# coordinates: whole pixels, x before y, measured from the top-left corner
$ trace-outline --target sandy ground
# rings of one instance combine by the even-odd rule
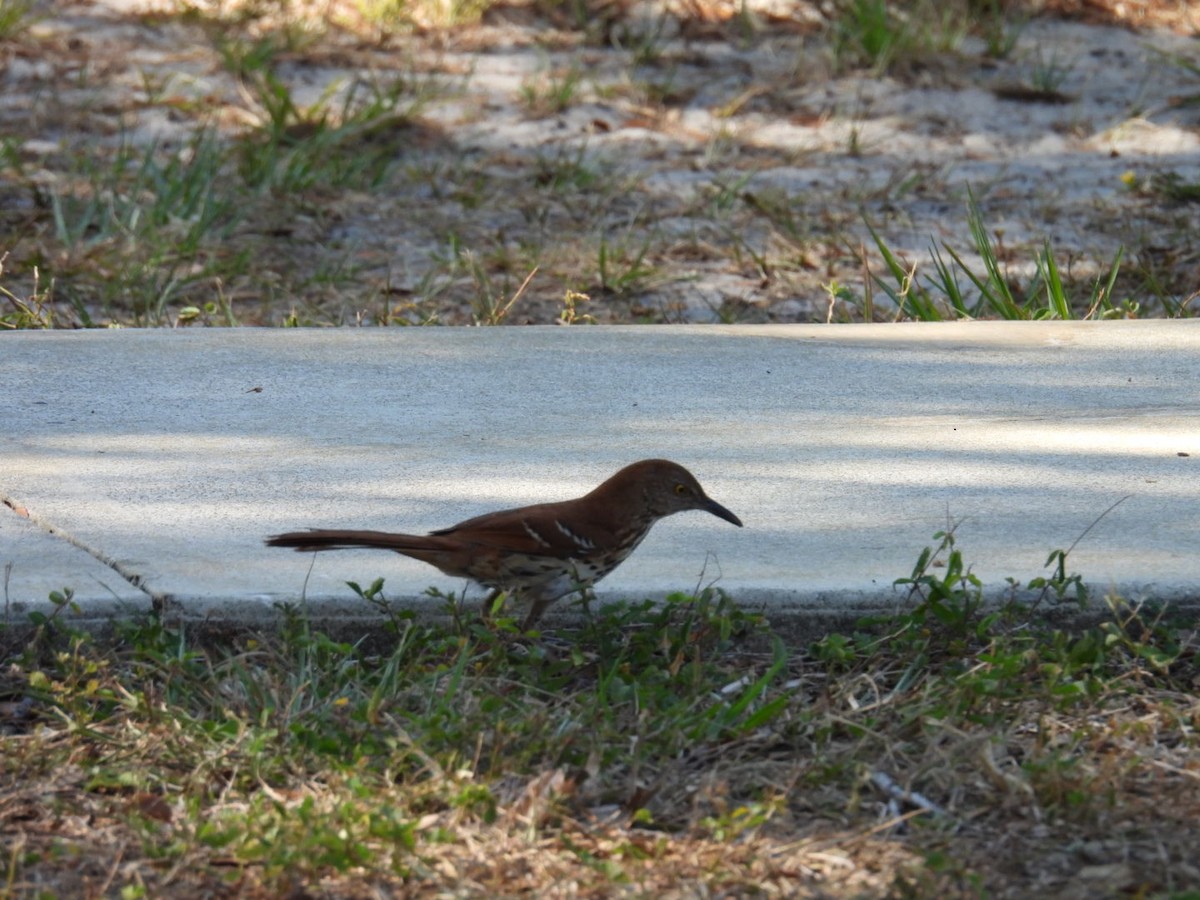
[[[583,312],[603,321],[820,321],[863,317],[863,249],[881,272],[867,223],[907,262],[925,266],[932,245],[951,247],[975,265],[965,210],[969,187],[1012,279],[1027,282],[1044,239],[1070,277],[1093,279],[1125,248],[1125,293],[1154,315],[1164,298],[1180,303],[1200,285],[1200,258],[1189,237],[1200,228],[1200,205],[1171,199],[1163,184],[1200,182],[1200,54],[1185,3],[1170,21],[1175,31],[1039,18],[1012,29],[1016,44],[1003,59],[991,57],[983,36],[965,36],[952,51],[902,59],[885,73],[837,63],[817,10],[784,3],[784,16],[762,7],[746,40],[729,24],[632,15],[606,45],[512,7],[468,28],[385,35],[327,26],[318,31],[249,18],[235,26],[248,40],[273,33],[290,48],[276,55],[273,72],[298,109],[336,106],[349,93],[400,85],[408,98],[400,122],[345,138],[348,153],[384,153],[393,163],[377,183],[312,189],[256,205],[223,246],[189,260],[199,283],[215,271],[243,322],[273,322],[298,305],[313,321],[480,321],[480,299],[510,298],[531,270],[538,273],[504,320],[543,323],[560,317],[567,288],[589,295]],[[0,186],[7,276],[27,280],[35,262],[67,284],[97,250],[55,235],[47,197],[83,194],[78,160],[109,155],[122,142],[178,153],[202,126],[230,141],[244,139],[271,118],[258,95],[221,60],[220,40],[231,41],[227,10],[128,0],[48,4],[36,25],[5,46],[0,63],[0,131],[10,136]],[[249,246],[255,265],[229,275],[211,260]],[[77,289],[98,318],[108,313],[82,277]],[[835,286],[847,285],[852,299],[830,300]],[[882,302],[874,318],[895,314]]]

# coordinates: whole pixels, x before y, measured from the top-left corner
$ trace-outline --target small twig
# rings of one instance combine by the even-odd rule
[[[511,309],[524,292],[538,271],[539,267],[535,266],[529,273],[516,291],[503,307],[494,313],[494,320],[492,324],[497,324],[503,320],[508,314]]]
[[[949,814],[937,804],[920,794],[903,788],[888,775],[880,771],[873,771],[870,777],[872,783],[896,803],[905,804],[916,807],[920,811],[926,812],[941,818],[950,818]]]

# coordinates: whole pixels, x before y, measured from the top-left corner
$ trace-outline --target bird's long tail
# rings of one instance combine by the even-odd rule
[[[264,541],[268,546],[290,548],[300,551],[317,551],[356,548],[374,548],[391,550],[403,553],[411,551],[427,551],[444,549],[442,540],[435,537],[366,530],[315,529],[301,532],[292,532],[271,536]]]

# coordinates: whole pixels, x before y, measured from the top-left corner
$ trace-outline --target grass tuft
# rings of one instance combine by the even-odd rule
[[[1136,317],[1141,307],[1132,299],[1114,302],[1113,295],[1124,253],[1120,248],[1105,271],[1095,279],[1086,298],[1071,294],[1048,237],[1034,259],[1035,275],[1022,291],[1001,260],[1003,255],[985,224],[983,214],[973,192],[968,188],[967,221],[972,243],[982,263],[982,271],[972,265],[948,243],[930,246],[933,274],[919,279],[917,267],[903,262],[868,221],[866,226],[884,263],[884,273],[871,272],[871,281],[893,302],[897,317],[922,321],[992,317],[1010,320],[1077,319]],[[834,300],[855,299],[844,292],[835,292]]]

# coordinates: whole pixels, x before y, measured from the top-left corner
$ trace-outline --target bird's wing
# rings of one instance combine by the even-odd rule
[[[598,546],[604,546],[604,529],[593,523],[571,523],[565,513],[569,512],[565,504],[552,503],[490,513],[467,520],[449,528],[431,532],[433,536],[451,536],[483,546],[494,547],[520,553],[569,559],[591,552]]]

